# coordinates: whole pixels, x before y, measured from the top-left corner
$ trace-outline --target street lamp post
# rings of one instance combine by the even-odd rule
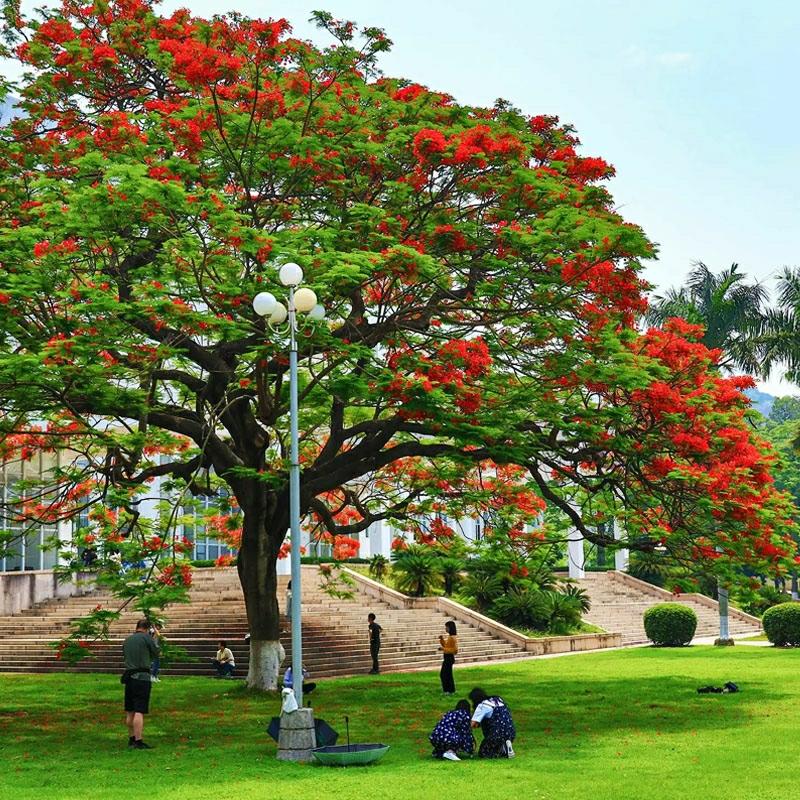
[[[291,626],[293,690],[299,706],[303,707],[303,676],[301,602],[300,503],[300,467],[299,462],[297,334],[298,330],[297,313],[307,313],[312,320],[321,320],[324,316],[324,308],[318,304],[315,293],[307,287],[297,288],[303,279],[301,266],[290,262],[282,265],[279,272],[279,280],[288,290],[288,307],[283,305],[270,292],[261,292],[253,299],[253,307],[256,313],[266,318],[271,326],[281,325],[288,320],[288,328],[290,340],[289,362],[290,374],[290,480],[289,484],[290,502],[291,564]]]

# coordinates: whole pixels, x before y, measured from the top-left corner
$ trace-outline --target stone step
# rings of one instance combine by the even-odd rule
[[[448,617],[433,610],[396,609],[357,592],[352,600],[332,599],[314,587],[314,568],[303,567],[304,660],[315,677],[365,673],[371,666],[366,629],[366,613],[373,611],[384,628],[380,661],[386,671],[435,667],[442,662],[437,640]],[[235,570],[197,570],[189,603],[167,609],[168,642],[183,647],[197,661],[171,666],[164,674],[210,674],[210,661],[221,638],[232,648],[240,670],[245,671],[249,652],[243,640],[248,624]],[[101,592],[45,604],[23,614],[0,619],[0,671],[62,671],[70,667],[56,660],[54,651],[46,645],[50,639],[58,639],[69,630],[69,621],[100,606],[114,610],[116,600]],[[526,657],[526,653],[515,644],[492,636],[469,625],[459,623],[461,661],[490,661]],[[96,645],[96,657],[83,662],[75,671],[120,671],[121,640],[130,633],[139,614],[127,611],[110,626],[111,641]],[[288,579],[279,583],[279,602],[283,607],[282,591]],[[290,644],[286,636],[282,641],[290,658]]]

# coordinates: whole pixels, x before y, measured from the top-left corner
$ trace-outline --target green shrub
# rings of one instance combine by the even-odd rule
[[[656,646],[684,646],[692,640],[697,626],[697,616],[692,609],[684,605],[676,603],[664,603],[655,605],[646,610],[643,618],[646,635],[651,639]]]
[[[547,614],[548,612],[547,631],[557,635],[564,635],[577,627],[581,621],[581,598],[574,594],[570,595],[557,592],[546,592],[545,595]]]
[[[754,594],[749,596],[739,607],[747,612],[756,616],[762,616],[769,608],[791,601],[791,595],[772,586],[766,585],[759,588]]]
[[[438,559],[424,548],[416,545],[412,545],[407,549],[396,553],[393,569],[396,585],[399,590],[416,597],[430,595],[441,588],[442,579],[439,567]]]
[[[455,557],[438,557],[438,568],[444,583],[444,592],[446,596],[451,596],[460,584],[463,578],[464,563],[462,559]]]
[[[588,592],[584,589],[572,583],[565,582],[564,588],[561,590],[561,594],[566,597],[573,598],[578,605],[581,614],[586,613],[591,609],[591,600]]]
[[[763,627],[769,641],[776,646],[800,646],[800,602],[788,602],[773,606],[765,611],[762,620]]]
[[[496,599],[504,594],[504,585],[501,577],[481,571],[468,574],[462,585],[461,594],[468,605],[472,605],[481,611],[485,611],[493,604]]]
[[[551,618],[551,606],[547,595],[531,587],[523,587],[517,586],[496,598],[491,607],[491,615],[506,625],[543,631],[547,629]]]
[[[390,564],[388,559],[384,556],[380,554],[375,554],[369,562],[369,575],[377,581],[383,581],[389,570]]]

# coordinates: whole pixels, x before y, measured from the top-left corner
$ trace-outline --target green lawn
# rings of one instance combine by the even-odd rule
[[[318,714],[343,731],[342,715],[349,713],[354,741],[384,741],[393,747],[378,766],[341,770],[276,762],[274,744],[263,731],[278,705],[275,697],[250,696],[237,682],[167,677],[156,687],[145,737],[157,748],[151,751],[128,751],[121,716],[121,687],[116,676],[0,676],[0,797],[16,800],[166,800],[375,799],[444,799],[615,798],[784,800],[796,792],[797,734],[800,729],[800,651],[740,646],[733,648],[696,647],[680,650],[638,649],[458,670],[456,676],[461,695],[477,684],[505,697],[518,724],[517,758],[509,761],[436,762],[430,758],[426,735],[446,705],[433,672],[327,681],[312,696]],[[698,685],[737,681],[743,690],[737,695],[696,695]]]

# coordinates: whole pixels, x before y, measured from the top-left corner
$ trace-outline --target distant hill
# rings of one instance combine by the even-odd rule
[[[754,388],[746,391],[745,393],[751,400],[752,407],[758,410],[764,417],[769,416],[772,406],[777,397]]]

